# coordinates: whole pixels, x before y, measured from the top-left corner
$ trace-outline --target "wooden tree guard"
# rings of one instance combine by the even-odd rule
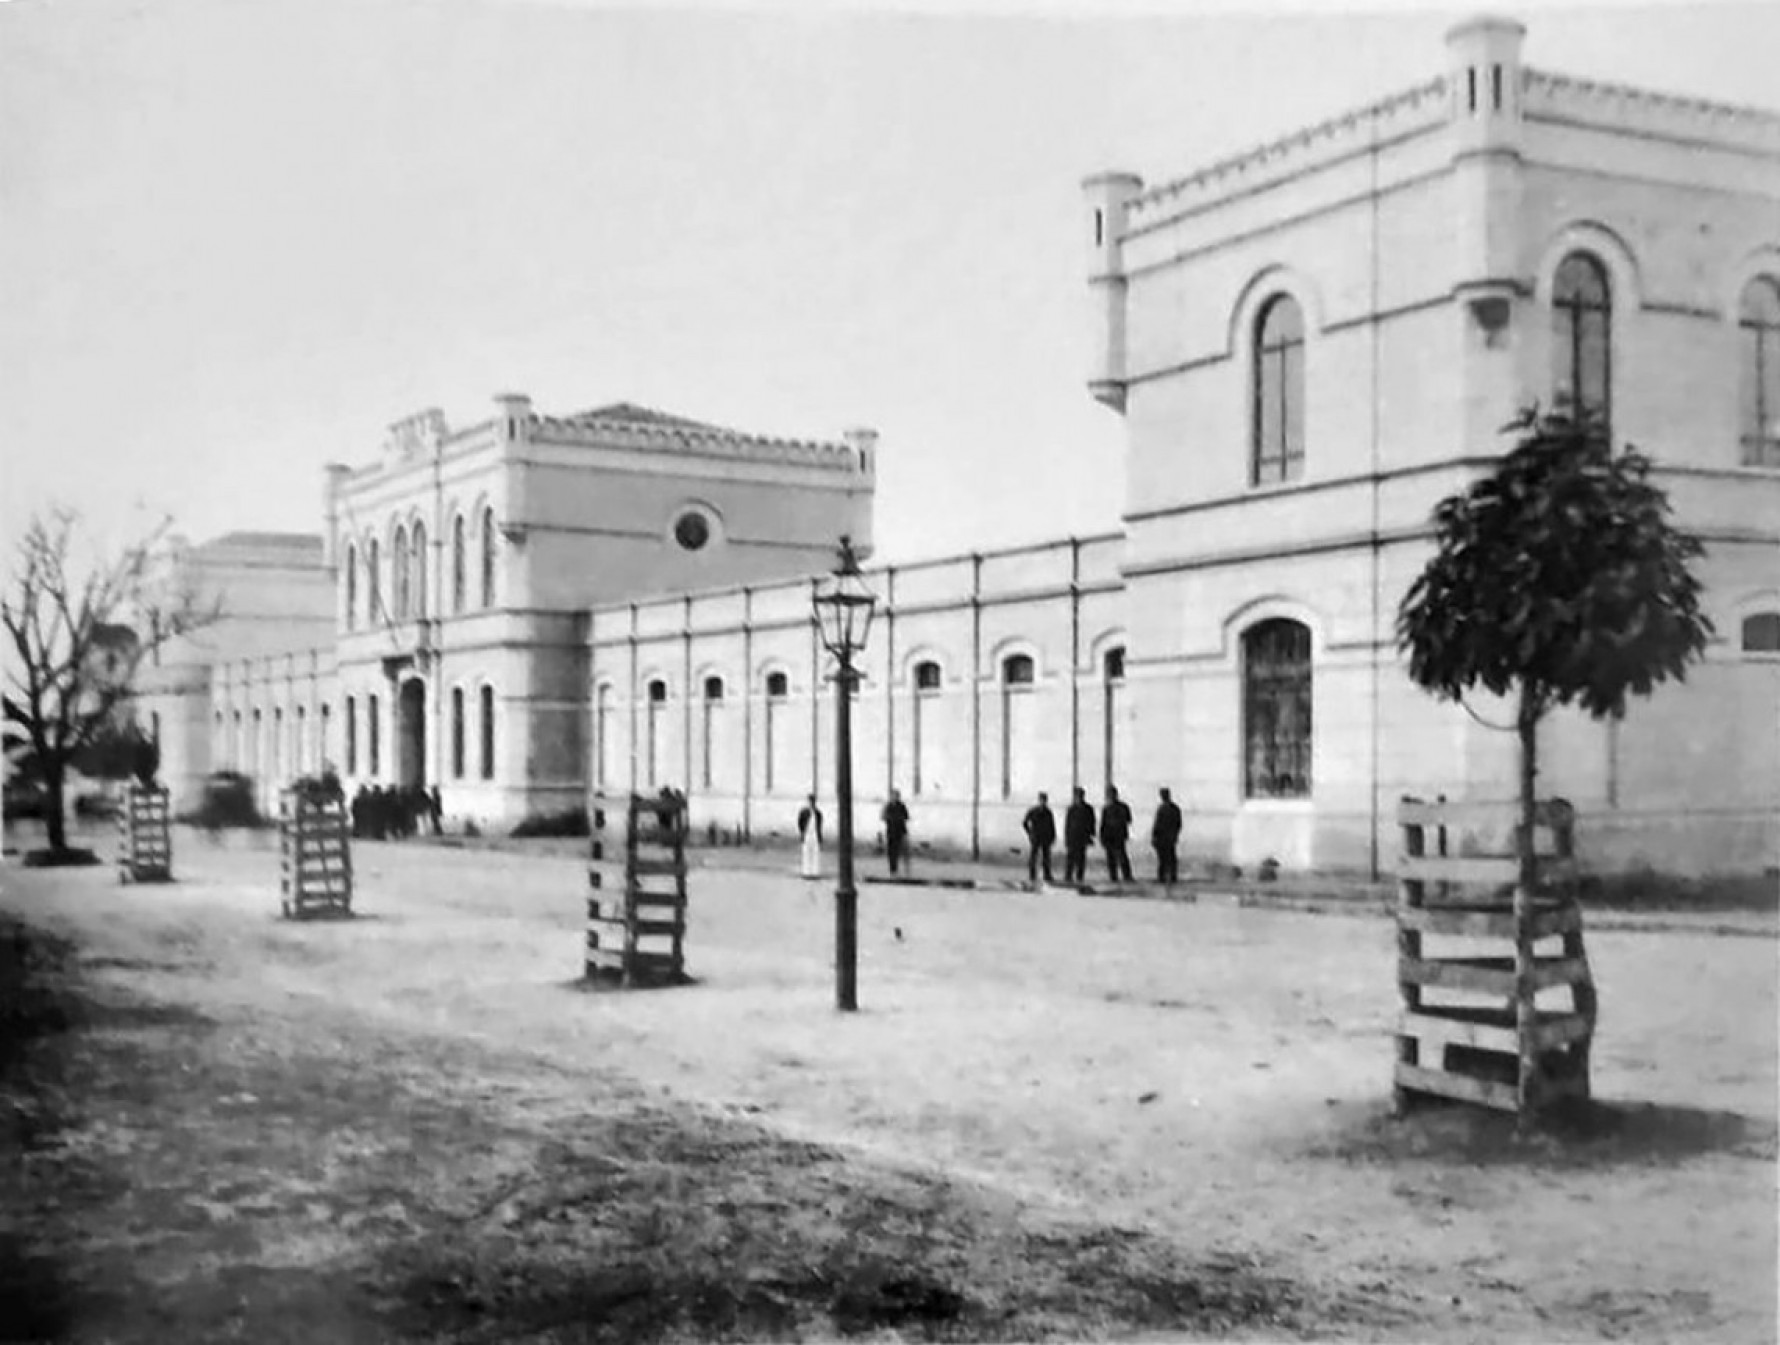
[[[1448,853],[1448,829],[1503,823],[1512,805],[1427,802],[1405,797],[1397,810],[1406,849],[1399,869],[1398,980],[1403,1004],[1398,1024],[1393,1097],[1400,1113],[1415,1094],[1433,1094],[1516,1113],[1523,1123],[1552,1101],[1589,1095],[1589,1057],[1597,1009],[1595,989],[1583,945],[1581,910],[1576,898],[1573,808],[1562,800],[1536,804],[1535,838],[1550,840],[1549,853],[1540,857],[1538,890],[1526,893],[1518,885],[1518,861],[1512,855],[1456,856]],[[1469,940],[1470,951],[1432,956],[1423,950],[1424,936]],[[1569,1009],[1540,1008],[1538,993],[1562,988],[1570,993]],[[1430,1002],[1429,995],[1471,995],[1471,1002]],[[1538,944],[1561,939],[1561,950],[1540,953]],[[1476,945],[1495,946],[1478,956]]]
[[[595,798],[592,802],[589,881],[594,894],[589,897],[584,969],[585,980],[619,981],[625,988],[684,982],[684,944],[687,899],[684,845],[686,817],[684,798],[654,798],[636,795]],[[619,898],[604,895],[605,874],[599,866],[608,862],[603,832],[610,812],[619,812],[624,819],[623,892]]]
[[[172,881],[169,791],[163,786],[132,784],[126,790],[120,815],[119,883]]]
[[[280,795],[281,905],[285,918],[305,918],[315,915],[350,916],[353,884],[350,845],[350,828],[344,799],[318,799],[294,790],[286,790]]]

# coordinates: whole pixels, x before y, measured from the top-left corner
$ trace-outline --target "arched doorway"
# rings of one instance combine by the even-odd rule
[[[426,745],[426,699],[424,682],[416,678],[403,683],[399,693],[397,711],[397,781],[404,787],[425,785]]]

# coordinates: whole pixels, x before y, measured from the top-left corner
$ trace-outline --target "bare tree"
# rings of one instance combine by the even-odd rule
[[[45,788],[48,844],[51,855],[67,853],[63,796],[70,764],[127,713],[142,660],[164,643],[220,619],[220,601],[203,601],[184,575],[157,567],[171,524],[165,521],[115,555],[100,554],[87,566],[74,554],[78,517],[72,510],[57,507],[32,519],[18,545],[15,572],[0,601],[0,619],[9,642],[4,714],[11,742],[18,747]]]

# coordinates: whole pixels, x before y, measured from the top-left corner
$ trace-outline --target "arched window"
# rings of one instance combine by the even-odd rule
[[[427,573],[428,569],[427,536],[424,525],[418,522],[414,526],[412,541],[412,558],[413,574],[412,595],[413,615],[420,619],[426,617],[428,605],[428,592]]]
[[[1004,658],[1002,665],[1002,706],[1001,797],[1012,797],[1031,772],[1031,759],[1036,739],[1036,699],[1032,694],[1035,677],[1034,661],[1029,655],[1015,654]]]
[[[494,688],[484,684],[479,691],[480,765],[480,775],[483,780],[493,780],[495,776],[495,765],[496,705]]]
[[[1305,452],[1305,336],[1301,308],[1291,296],[1282,294],[1266,302],[1256,322],[1253,370],[1253,443],[1251,482],[1256,485],[1296,480],[1303,475]]]
[[[349,545],[346,552],[344,570],[345,601],[344,606],[344,626],[349,632],[355,628],[357,619],[357,584],[358,554],[355,546]]]
[[[285,719],[282,707],[274,707],[272,717],[272,725],[270,745],[270,756],[271,776],[274,781],[282,781],[285,776]]]
[[[942,669],[936,661],[928,660],[915,665],[913,672],[914,694],[911,722],[912,738],[911,786],[914,793],[920,794],[927,790],[929,773],[926,747],[933,730],[929,722],[933,715],[933,709],[926,703],[936,699],[940,694],[942,683]]]
[[[366,564],[367,625],[375,627],[386,619],[382,601],[379,542],[374,538],[366,544]]]
[[[452,551],[452,609],[454,613],[463,613],[466,603],[466,554],[465,520],[459,513],[453,520]]]
[[[1106,650],[1102,661],[1103,683],[1103,758],[1105,765],[1104,783],[1113,784],[1116,778],[1116,727],[1123,695],[1125,672],[1125,650],[1122,646]]]
[[[295,712],[295,739],[293,747],[293,769],[296,774],[306,774],[310,767],[306,706],[298,705]]]
[[[357,733],[357,707],[356,698],[349,696],[344,700],[344,747],[345,773],[349,776],[356,775],[358,768]]]
[[[332,760],[331,723],[331,706],[325,702],[319,706],[319,758],[324,769],[330,765]]]
[[[785,749],[783,726],[788,710],[789,679],[784,671],[768,673],[765,679],[764,736],[764,788],[769,794],[775,790],[777,782],[783,778],[780,761]]]
[[[1741,462],[1746,465],[1780,466],[1780,282],[1765,276],[1751,280],[1742,293],[1740,307],[1740,422]]]
[[[381,743],[379,705],[379,698],[373,694],[367,696],[366,708],[367,712],[366,736],[367,742],[368,774],[375,779],[380,776],[380,749]]]
[[[646,784],[651,790],[657,786],[658,757],[661,724],[666,711],[667,685],[663,679],[655,679],[648,682],[646,697],[647,728],[646,741]]]
[[[1593,421],[1604,434],[1611,434],[1611,295],[1607,272],[1600,261],[1588,253],[1578,252],[1567,255],[1557,269],[1553,284],[1552,309],[1553,398],[1556,409],[1577,419]]]
[[[1753,614],[1745,618],[1741,626],[1741,650],[1746,653],[1780,653],[1780,612],[1770,611]]]
[[[483,510],[481,525],[481,570],[480,605],[485,609],[495,606],[496,536],[493,507],[488,507]]]
[[[1245,761],[1245,795],[1250,798],[1307,797],[1311,791],[1312,707],[1311,645],[1309,628],[1288,618],[1262,621],[1245,633],[1242,640]]]
[[[702,760],[701,764],[702,786],[708,790],[713,787],[713,741],[719,725],[725,688],[721,676],[711,676],[704,680],[702,714]]]
[[[393,618],[398,621],[405,620],[409,614],[410,586],[410,559],[408,535],[405,527],[397,526],[392,543],[391,568]]]
[[[462,687],[454,687],[451,694],[451,758],[453,779],[464,779],[466,766],[465,699]]]
[[[248,774],[258,779],[261,769],[261,764],[264,758],[264,744],[263,740],[264,726],[262,709],[256,707],[251,714],[251,735],[248,745]]]

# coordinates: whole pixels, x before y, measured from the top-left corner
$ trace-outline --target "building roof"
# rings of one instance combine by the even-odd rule
[[[535,435],[550,442],[577,442],[592,445],[619,443],[642,448],[781,461],[799,461],[819,466],[868,471],[857,448],[847,443],[761,435],[703,422],[627,402],[619,402],[561,417],[539,414],[534,417]]]
[[[210,539],[194,549],[201,552],[229,549],[247,549],[293,551],[320,555],[323,550],[322,538],[316,534],[261,531],[235,531]]]

